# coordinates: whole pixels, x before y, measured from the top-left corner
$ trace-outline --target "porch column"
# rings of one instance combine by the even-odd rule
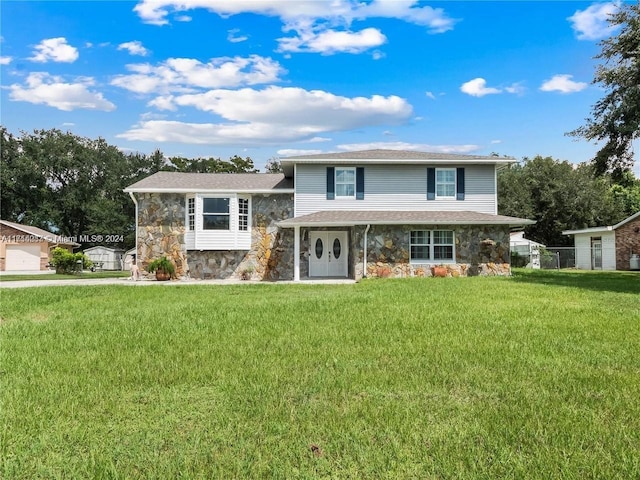
[[[299,283],[300,279],[300,226],[295,226],[294,229],[294,281]]]

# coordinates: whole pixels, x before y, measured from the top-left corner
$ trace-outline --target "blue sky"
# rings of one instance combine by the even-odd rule
[[[250,156],[260,169],[269,158],[296,154],[380,148],[397,148],[439,152],[512,155],[517,158],[541,154],[578,163],[591,159],[597,145],[564,136],[582,123],[603,91],[590,83],[596,66],[597,42],[611,33],[604,19],[617,8],[615,3],[498,1],[426,2],[407,0],[143,0],[136,2],[56,1],[3,1],[1,5],[1,122],[12,132],[57,128],[92,138],[100,136],[126,151],[153,152],[157,147],[168,156],[210,157]]]

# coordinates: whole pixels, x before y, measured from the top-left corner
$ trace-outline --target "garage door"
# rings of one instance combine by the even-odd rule
[[[40,255],[41,249],[40,245],[7,245],[6,250],[6,258],[5,269],[8,271],[17,271],[22,270],[26,271],[31,270],[40,270]]]

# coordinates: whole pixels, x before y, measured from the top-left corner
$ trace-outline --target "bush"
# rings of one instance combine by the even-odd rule
[[[60,247],[53,248],[52,254],[51,265],[55,267],[57,274],[65,274],[74,273],[83,269],[87,269],[91,267],[92,263],[84,253],[79,252],[74,254],[65,249]]]

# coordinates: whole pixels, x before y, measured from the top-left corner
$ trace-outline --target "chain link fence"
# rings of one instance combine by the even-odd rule
[[[512,267],[521,267],[532,268],[551,269],[576,268],[575,247],[545,247],[533,252],[524,252],[512,251],[511,256],[511,263]]]

